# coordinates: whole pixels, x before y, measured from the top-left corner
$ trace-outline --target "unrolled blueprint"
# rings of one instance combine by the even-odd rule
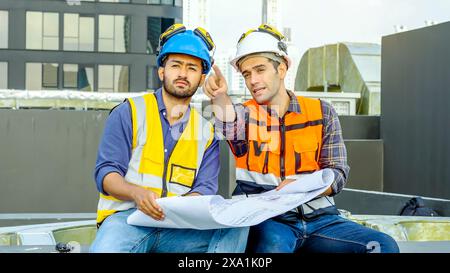
[[[308,202],[322,193],[331,185],[334,180],[334,172],[330,169],[324,169],[310,174],[286,177],[297,180],[288,184],[278,191],[274,190],[260,194],[247,197],[241,197],[230,199],[225,199],[219,195],[201,196],[172,197],[162,198],[156,200],[162,209],[166,218],[162,221],[157,221],[138,210],[129,216],[127,222],[132,225],[168,228],[186,228],[203,230],[208,229],[239,227],[252,226],[293,209],[302,204]]]

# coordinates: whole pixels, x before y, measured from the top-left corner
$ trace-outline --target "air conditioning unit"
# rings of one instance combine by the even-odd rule
[[[338,115],[356,115],[356,105],[360,98],[360,93],[352,93],[322,92],[300,91],[293,92],[298,96],[308,97],[313,98],[317,98],[329,102],[334,108]]]

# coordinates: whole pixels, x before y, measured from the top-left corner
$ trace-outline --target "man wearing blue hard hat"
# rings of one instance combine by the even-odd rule
[[[206,230],[158,228],[128,225],[127,219],[134,211],[139,210],[156,220],[164,220],[165,213],[155,200],[162,197],[181,196],[210,195],[216,194],[218,187],[219,159],[219,146],[214,134],[214,127],[194,109],[189,106],[192,97],[205,80],[206,74],[210,71],[213,61],[214,44],[208,32],[201,28],[189,31],[181,24],[175,24],[161,35],[157,58],[158,74],[163,86],[155,92],[126,100],[112,111],[106,122],[103,136],[100,143],[95,170],[95,179],[100,195],[97,214],[98,233],[89,251],[94,252],[241,252],[245,250],[248,229],[230,229]]]

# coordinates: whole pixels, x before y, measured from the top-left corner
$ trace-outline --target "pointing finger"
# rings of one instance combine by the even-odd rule
[[[205,82],[204,89],[204,93],[211,99],[213,99],[214,95],[213,97],[213,92],[214,92],[211,87],[210,85],[210,81],[209,80]]]
[[[218,82],[218,77],[216,76],[211,76],[209,79],[210,86],[214,92],[216,90],[219,88],[218,84],[217,80]]]
[[[214,65],[213,67],[214,71],[217,76],[219,80],[223,79],[224,77],[220,69],[217,65]]]

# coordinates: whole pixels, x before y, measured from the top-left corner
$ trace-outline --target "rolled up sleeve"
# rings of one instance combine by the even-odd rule
[[[240,157],[246,154],[248,149],[247,141],[246,136],[246,122],[248,118],[249,114],[248,108],[241,104],[233,105],[235,110],[236,116],[235,120],[232,122],[223,122],[216,118],[215,121],[215,128],[219,138],[227,140],[228,143],[234,155]]]
[[[350,168],[347,163],[347,153],[344,141],[342,135],[342,131],[338,116],[331,104],[321,100],[323,116],[323,138],[321,151],[319,161],[319,165],[321,169],[330,168],[334,172],[335,178],[334,182],[332,183],[333,195],[338,194],[346,185]]]
[[[130,107],[127,101],[118,106],[111,112],[106,121],[103,134],[99,145],[94,173],[94,177],[98,191],[103,194],[108,195],[103,188],[103,181],[105,176],[110,173],[115,172],[123,176],[127,173],[129,162],[131,158],[132,146],[132,127]]]

